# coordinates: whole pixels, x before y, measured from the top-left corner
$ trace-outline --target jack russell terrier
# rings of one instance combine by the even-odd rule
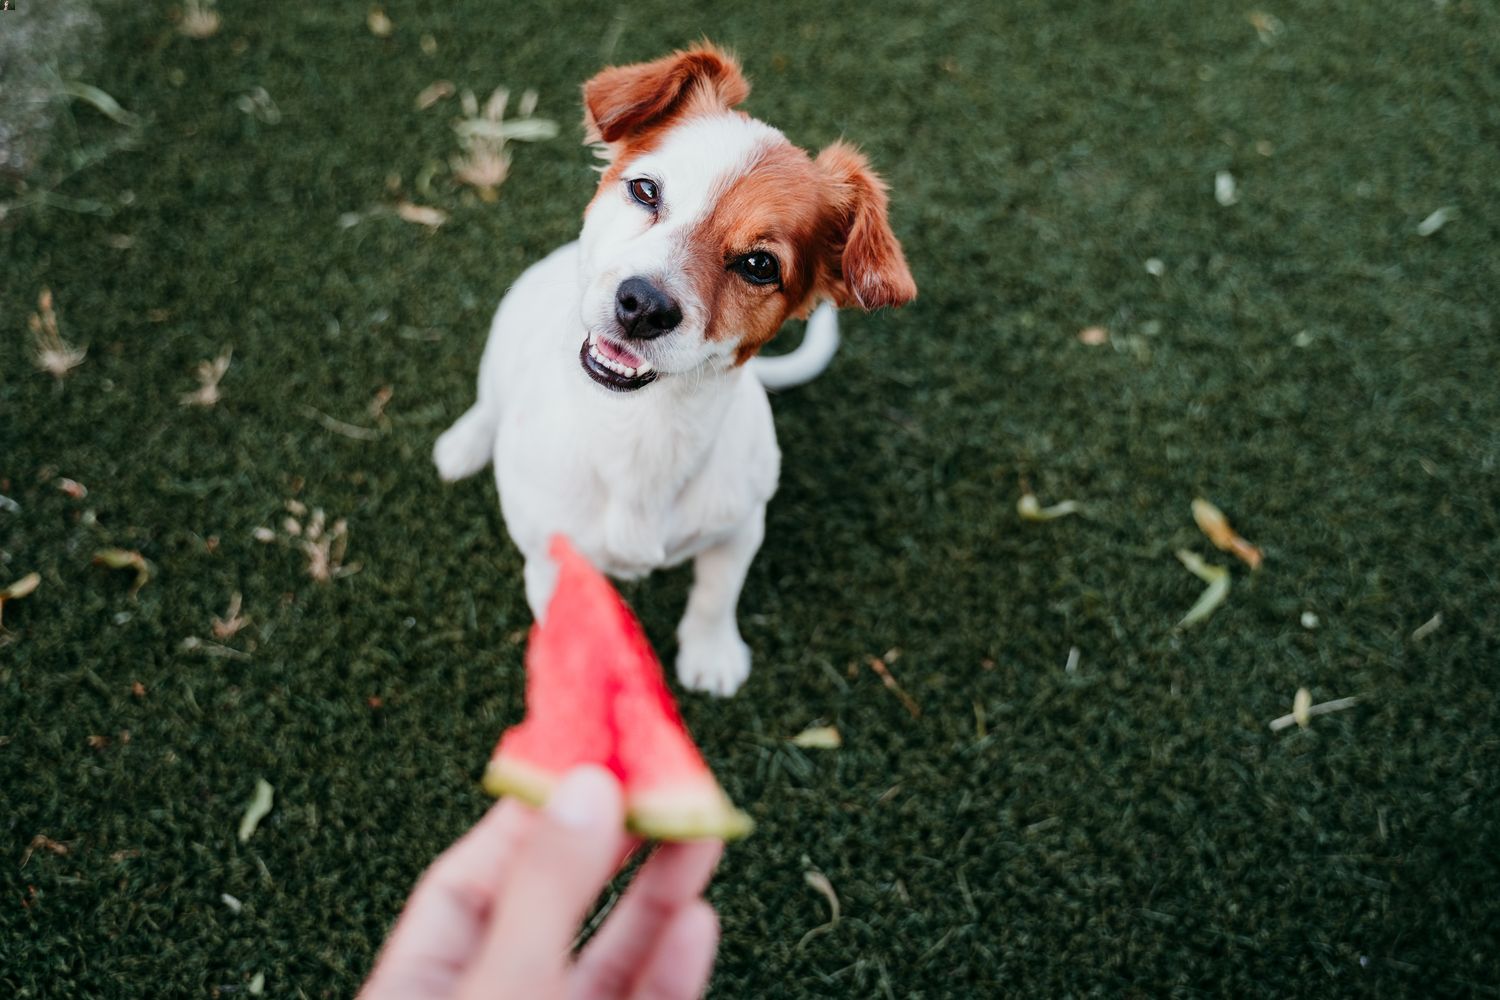
[[[481,362],[476,402],[436,443],[433,459],[444,481],[473,475],[493,460],[504,521],[523,556],[527,602],[540,620],[556,580],[548,540],[561,532],[603,572],[627,580],[693,558],[694,581],[678,633],[677,675],[685,688],[733,695],[750,673],[750,653],[736,626],[736,606],[747,570],[763,539],[765,507],[777,488],[780,458],[766,390],[796,385],[822,372],[838,346],[835,306],[869,309],[906,304],[917,292],[899,243],[888,224],[886,187],[855,148],[838,141],[812,158],[775,129],[735,109],[750,89],[732,56],[706,43],[651,62],[605,69],[583,86],[587,142],[601,144],[602,179],[586,211],[581,236],[523,272],[497,307]],[[754,359],[787,318],[810,315],[804,343],[788,356]]]

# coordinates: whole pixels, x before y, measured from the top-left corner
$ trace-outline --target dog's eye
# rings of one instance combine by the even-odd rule
[[[639,203],[647,207],[654,209],[659,206],[660,196],[658,185],[653,181],[643,178],[638,178],[628,182],[628,188],[632,197]]]
[[[779,263],[775,257],[769,253],[759,251],[744,256],[737,261],[734,268],[751,283],[759,285],[767,285],[777,282],[780,277]]]

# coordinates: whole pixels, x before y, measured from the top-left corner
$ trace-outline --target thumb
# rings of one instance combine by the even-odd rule
[[[515,858],[498,900],[498,910],[477,961],[469,973],[466,985],[481,992],[503,989],[508,996],[543,997],[561,995],[571,947],[583,918],[616,869],[628,847],[623,825],[623,804],[620,786],[609,772],[594,765],[572,770],[554,789],[544,809]]]

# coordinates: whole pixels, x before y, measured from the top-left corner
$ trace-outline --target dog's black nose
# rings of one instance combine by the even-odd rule
[[[674,329],[682,321],[682,313],[676,302],[661,289],[643,277],[637,276],[624,280],[617,288],[615,314],[625,336],[630,339],[645,340],[660,336]]]

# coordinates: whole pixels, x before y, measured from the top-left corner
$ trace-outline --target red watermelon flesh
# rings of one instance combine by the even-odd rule
[[[685,727],[656,658],[639,623],[612,585],[559,535],[552,540],[551,552],[560,574],[543,622],[533,627],[527,648],[526,719],[503,734],[485,774],[484,787],[494,795],[513,795],[538,806],[546,802],[554,783],[573,766],[591,762],[611,769],[623,785],[628,828],[644,836],[666,840],[709,838],[732,839],[749,833],[752,820],[733,806],[707,767]]]

